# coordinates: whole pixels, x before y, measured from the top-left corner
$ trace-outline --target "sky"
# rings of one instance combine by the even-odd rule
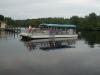
[[[83,17],[89,14],[90,13],[95,12],[98,16],[100,13],[100,0],[0,0],[0,14],[6,16],[6,17],[10,17],[14,19],[24,19],[39,18],[54,17],[60,17],[69,18],[73,16],[77,16],[76,15],[81,17],[81,16]]]

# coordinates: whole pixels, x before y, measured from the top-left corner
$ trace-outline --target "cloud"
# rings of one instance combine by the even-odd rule
[[[2,14],[6,16],[10,16],[16,19],[34,18],[47,17],[70,17],[74,15],[76,15],[83,16],[88,14],[89,13],[93,12],[100,13],[100,9],[99,11],[100,5],[100,1],[98,0],[8,0],[10,1],[5,0],[1,0],[0,5],[0,14]]]
[[[0,9],[0,11],[3,11],[3,9]]]

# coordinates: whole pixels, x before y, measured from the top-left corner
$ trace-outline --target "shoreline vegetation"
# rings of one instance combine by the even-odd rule
[[[77,26],[77,30],[88,30],[92,31],[90,30],[100,31],[100,15],[97,15],[97,14],[93,12],[94,13],[91,13],[88,15],[84,17],[74,16],[73,16],[68,19],[69,18],[57,17],[51,18],[53,17],[43,18],[31,19],[19,20],[15,20],[10,17],[6,17],[2,15],[0,15],[0,22],[3,21],[7,23],[8,27],[28,27],[30,25],[33,27],[39,27],[39,24],[45,23],[50,24],[73,24]]]

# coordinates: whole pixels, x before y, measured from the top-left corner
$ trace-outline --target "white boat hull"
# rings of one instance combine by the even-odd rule
[[[56,38],[64,38],[73,39],[77,39],[78,35],[77,34],[71,35],[45,35],[39,34],[41,35],[35,35],[27,33],[22,33],[19,35],[23,38],[21,39],[43,39]]]

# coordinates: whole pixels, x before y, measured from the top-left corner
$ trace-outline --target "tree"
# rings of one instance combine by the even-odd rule
[[[70,23],[75,25],[79,25],[80,21],[79,17],[77,16],[72,16],[70,19]]]
[[[4,16],[2,15],[0,15],[0,21],[4,21]]]
[[[88,17],[87,15],[85,18],[85,24],[88,29],[92,29],[93,30],[97,28],[97,17],[95,13],[90,13]]]
[[[77,26],[77,29],[81,28],[80,27],[80,18],[77,16],[72,16],[70,19],[70,24],[73,24]]]
[[[9,17],[5,17],[5,22],[6,22],[8,26],[11,26],[15,25],[14,20],[13,20]]]

